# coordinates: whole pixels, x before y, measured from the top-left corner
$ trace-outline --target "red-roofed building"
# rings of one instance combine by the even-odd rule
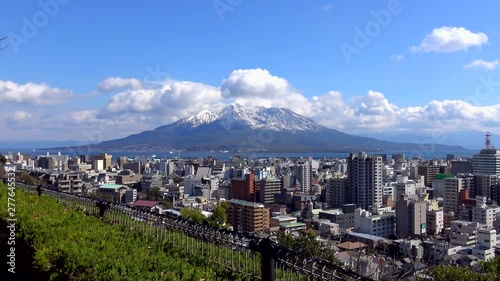
[[[136,200],[132,205],[138,209],[140,209],[146,211],[155,211],[153,210],[161,204],[161,202],[160,201],[148,200]]]

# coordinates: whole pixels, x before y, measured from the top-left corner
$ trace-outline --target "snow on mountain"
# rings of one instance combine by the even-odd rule
[[[197,114],[180,120],[176,123],[196,127],[205,124],[210,124],[218,121],[225,129],[230,129],[235,127],[246,126],[254,130],[263,129],[277,131],[319,131],[325,128],[307,118],[297,114],[290,110],[285,108],[269,108],[254,106],[256,107],[245,107],[237,104],[217,104],[210,110],[204,110]]]

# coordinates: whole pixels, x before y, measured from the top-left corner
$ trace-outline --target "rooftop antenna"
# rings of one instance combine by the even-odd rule
[[[486,149],[490,149],[492,148],[491,143],[491,135],[489,131],[488,131],[485,136],[485,143]]]

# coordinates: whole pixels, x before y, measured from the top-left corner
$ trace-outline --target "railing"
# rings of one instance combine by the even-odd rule
[[[101,218],[111,223],[118,224],[137,230],[153,237],[159,241],[170,241],[183,249],[186,253],[207,259],[234,272],[241,274],[248,280],[261,280],[265,281],[286,280],[354,280],[373,281],[372,279],[360,275],[352,270],[321,259],[307,257],[290,249],[284,248],[267,238],[262,238],[258,236],[221,229],[183,219],[173,214],[160,214],[138,210],[123,204],[117,204],[104,200],[98,200],[39,187],[34,187],[18,184],[17,187],[33,191],[37,190],[39,196],[45,194],[54,197],[60,202],[70,207],[82,210],[90,214]]]

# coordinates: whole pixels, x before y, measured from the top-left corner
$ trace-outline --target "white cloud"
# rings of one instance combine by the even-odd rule
[[[112,97],[103,110],[99,113],[99,117],[106,117],[125,114],[151,114],[162,115],[156,119],[164,122],[168,121],[171,122],[176,120],[199,112],[204,109],[209,109],[211,105],[220,102],[222,98],[219,90],[212,86],[200,83],[185,81],[167,81],[167,82],[151,84],[149,89],[127,90],[116,94]]]
[[[117,90],[130,89],[134,90],[135,89],[140,89],[144,86],[140,80],[134,78],[130,79],[118,77],[109,77],[98,84],[97,88],[99,91],[108,92],[116,91]]]
[[[400,61],[405,59],[405,58],[404,54],[394,54],[396,55],[392,55],[390,58],[390,60],[395,61]]]
[[[470,31],[463,27],[454,27],[442,26],[444,27],[434,29],[431,33],[427,34],[419,46],[414,46],[410,48],[410,51],[414,53],[431,53],[429,52],[445,53],[463,51],[467,51],[469,47],[477,46],[479,47],[488,42],[487,34],[479,32],[475,33]]]
[[[293,88],[291,84],[284,78],[272,75],[268,70],[260,69],[242,69],[233,71],[226,80],[225,78],[220,88],[223,97],[231,102],[236,102],[246,106],[254,106],[258,105],[268,107],[286,107],[302,115],[310,116],[313,114],[307,98],[299,91]]]
[[[47,105],[63,103],[74,95],[72,91],[61,89],[44,84],[38,84],[30,82],[25,84],[18,84],[14,82],[0,80],[0,103],[21,103],[39,105]]]
[[[263,69],[234,70],[221,84],[219,88],[201,83],[186,81],[164,81],[145,85],[139,89],[127,89],[113,95],[105,106],[93,109],[54,107],[40,107],[33,111],[27,110],[12,113],[0,112],[0,117],[4,122],[0,127],[15,129],[16,135],[25,135],[35,134],[46,139],[54,139],[56,135],[64,139],[72,139],[93,142],[122,137],[161,126],[210,108],[218,103],[238,102],[244,105],[257,105],[269,107],[284,107],[311,118],[324,126],[350,133],[366,133],[385,130],[396,131],[426,131],[439,129],[443,132],[470,129],[500,131],[500,105],[478,106],[459,100],[431,101],[421,106],[402,107],[386,98],[383,93],[371,89],[362,95],[346,99],[339,91],[332,91],[309,98],[296,89],[285,78],[276,76]],[[31,102],[44,98],[51,99],[44,93],[36,95],[24,95],[22,100],[32,96]],[[13,97],[4,94],[1,98],[13,101]],[[45,92],[57,92],[50,87],[46,86]]]
[[[16,127],[24,123],[31,121],[32,117],[33,116],[29,113],[25,111],[23,111],[17,110],[19,111],[14,111],[14,112],[7,115],[7,123],[6,125],[10,127]]]
[[[500,61],[497,60],[493,61],[485,61],[482,59],[477,59],[479,60],[474,60],[474,61],[470,63],[465,65],[464,68],[468,69],[471,68],[482,68],[488,70],[494,70],[500,63]]]

